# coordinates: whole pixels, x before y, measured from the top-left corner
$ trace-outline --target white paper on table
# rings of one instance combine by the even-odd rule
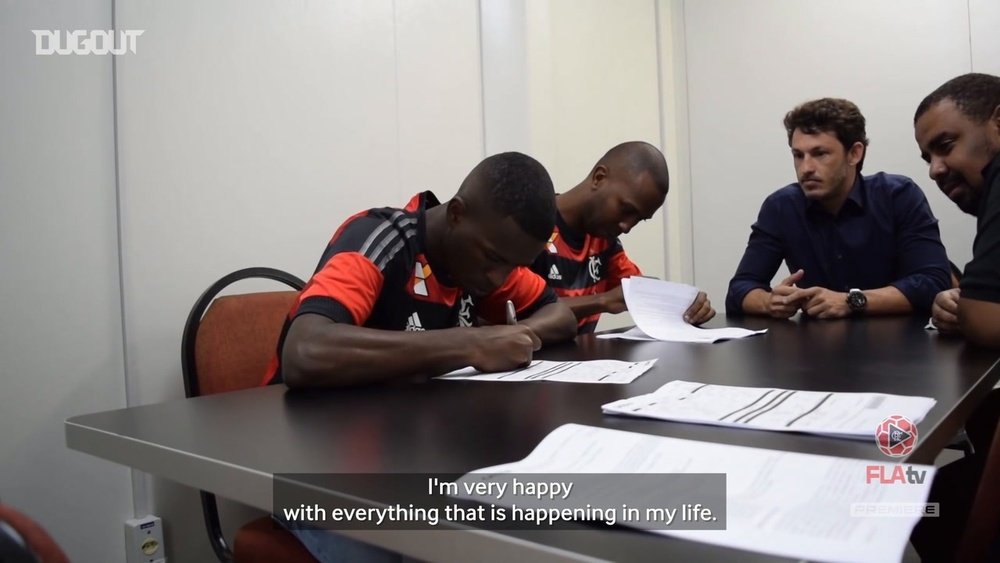
[[[658,340],[646,334],[640,329],[637,327],[633,327],[630,329],[623,332],[600,334],[596,335],[596,338],[603,339],[617,339],[643,341],[655,341]]]
[[[647,371],[655,364],[656,359],[639,362],[630,362],[614,360],[564,361],[535,360],[527,367],[512,371],[498,372],[481,372],[470,367],[465,368],[437,377],[437,379],[462,380],[469,379],[483,381],[549,381],[591,383],[624,384],[630,383]]]
[[[689,285],[642,277],[631,277],[622,280],[622,287],[628,309],[639,332],[616,333],[598,336],[598,338],[618,338],[642,340],[641,335],[645,335],[651,339],[667,341],[710,343],[728,339],[735,339],[765,333],[767,329],[756,331],[733,327],[713,329],[705,329],[692,326],[683,319],[684,313],[697,297],[698,289]]]
[[[932,466],[909,465],[914,471],[926,471],[922,484],[867,484],[866,471],[870,461],[692,441],[572,424],[555,429],[522,461],[477,470],[461,478],[477,480],[502,479],[505,474],[626,473],[725,473],[727,477],[727,530],[655,530],[651,532],[695,541],[787,557],[820,561],[880,562],[900,560],[912,529],[920,519],[920,513],[888,517],[851,516],[861,503],[897,503],[913,507],[926,502],[936,469]],[[483,502],[509,505],[509,498],[462,496]]]
[[[936,402],[932,398],[874,393],[847,393],[800,391],[771,388],[744,387],[707,384],[675,379],[651,393],[612,402],[602,406],[603,413],[724,426],[811,433],[858,439],[873,438],[877,427],[887,416],[902,415],[915,424],[923,419]]]

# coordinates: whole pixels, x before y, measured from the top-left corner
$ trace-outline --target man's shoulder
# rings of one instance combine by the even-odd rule
[[[902,214],[910,214],[916,209],[927,205],[927,198],[924,192],[913,179],[904,175],[881,172],[864,177],[865,200],[876,209],[882,209],[884,213]]]
[[[387,207],[382,208],[373,208],[358,212],[346,219],[337,230],[331,242],[349,240],[360,242],[370,237],[374,239],[382,239],[394,237],[409,230],[416,230],[416,221],[414,215],[404,209]]]
[[[913,179],[905,175],[882,172],[878,172],[871,175],[863,176],[864,184],[870,188],[885,189],[892,191],[907,191],[915,189],[919,191],[919,187]]]
[[[764,205],[772,205],[792,203],[805,203],[805,197],[799,183],[792,183],[776,190],[767,196],[764,201]]]
[[[411,258],[420,252],[418,220],[417,214],[405,208],[382,207],[369,209],[352,215],[337,230],[329,242],[321,263],[325,263],[334,254],[342,252],[354,252],[362,255],[384,272],[403,261],[406,268],[412,268]]]

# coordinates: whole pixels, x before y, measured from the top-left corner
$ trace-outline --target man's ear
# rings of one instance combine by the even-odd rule
[[[608,170],[606,166],[602,164],[598,164],[593,170],[590,177],[592,190],[598,188],[608,176]]]
[[[461,196],[455,196],[447,203],[447,223],[450,228],[452,228],[458,224],[467,215],[467,204]]]
[[[994,139],[1000,139],[1000,105],[998,105],[993,112],[988,120],[989,124],[989,129],[990,133],[994,136]]]
[[[853,144],[848,152],[848,164],[855,167],[863,158],[866,147],[862,142],[858,141]]]

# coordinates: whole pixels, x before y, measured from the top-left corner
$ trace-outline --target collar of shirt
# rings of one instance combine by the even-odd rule
[[[986,205],[991,187],[1000,180],[1000,153],[998,153],[982,171],[983,181],[982,192],[979,207],[977,211],[977,216],[982,216],[986,209]]]
[[[865,208],[866,194],[867,187],[862,175],[858,173],[846,200],[835,218],[847,213],[862,214]],[[802,196],[806,201],[806,208],[809,213],[830,216],[820,201],[806,199],[803,191],[802,193],[800,184],[799,186]]]
[[[582,249],[586,241],[586,235],[577,232],[568,225],[562,215],[557,210],[556,215],[556,226],[560,235],[567,245],[576,250]]]
[[[428,190],[418,194],[410,201],[417,200],[416,210],[417,218],[418,240],[419,247],[426,257],[431,268],[432,274],[436,277],[439,284],[452,288],[456,287],[456,283],[451,279],[443,268],[436,265],[428,251],[426,231],[426,211],[441,204],[433,192]]]

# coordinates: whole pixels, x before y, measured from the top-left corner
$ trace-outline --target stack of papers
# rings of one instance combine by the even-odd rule
[[[639,362],[630,362],[614,360],[567,361],[553,361],[535,360],[527,367],[516,370],[501,372],[481,372],[470,367],[454,371],[435,378],[450,380],[509,381],[550,381],[588,383],[628,384],[653,367],[656,359]]]
[[[503,481],[511,474],[726,473],[726,530],[655,530],[651,533],[792,558],[825,561],[883,562],[900,560],[910,534],[921,515],[919,511],[878,512],[882,507],[916,507],[925,504],[936,469],[932,466],[908,465],[909,469],[922,475],[920,483],[886,485],[866,480],[868,461],[691,441],[571,424],[553,430],[523,461],[476,470],[459,481]],[[515,497],[462,494],[463,498],[509,506]],[[625,503],[625,492],[617,491]],[[641,494],[633,489],[628,495]]]
[[[704,329],[693,326],[684,321],[683,316],[688,307],[693,303],[698,293],[698,289],[689,285],[642,277],[632,277],[621,280],[627,307],[637,327],[625,333],[599,335],[598,338],[618,338],[636,340],[657,340],[681,342],[697,342],[710,343],[722,340],[743,338],[752,335],[765,333],[767,329],[757,331],[732,327],[716,329]]]
[[[877,426],[888,416],[901,415],[916,423],[923,419],[937,401],[930,398],[871,393],[844,393],[801,391],[772,388],[725,386],[675,380],[651,393],[606,404],[602,408],[604,413],[724,426],[813,433],[847,438],[868,439],[874,437]]]

